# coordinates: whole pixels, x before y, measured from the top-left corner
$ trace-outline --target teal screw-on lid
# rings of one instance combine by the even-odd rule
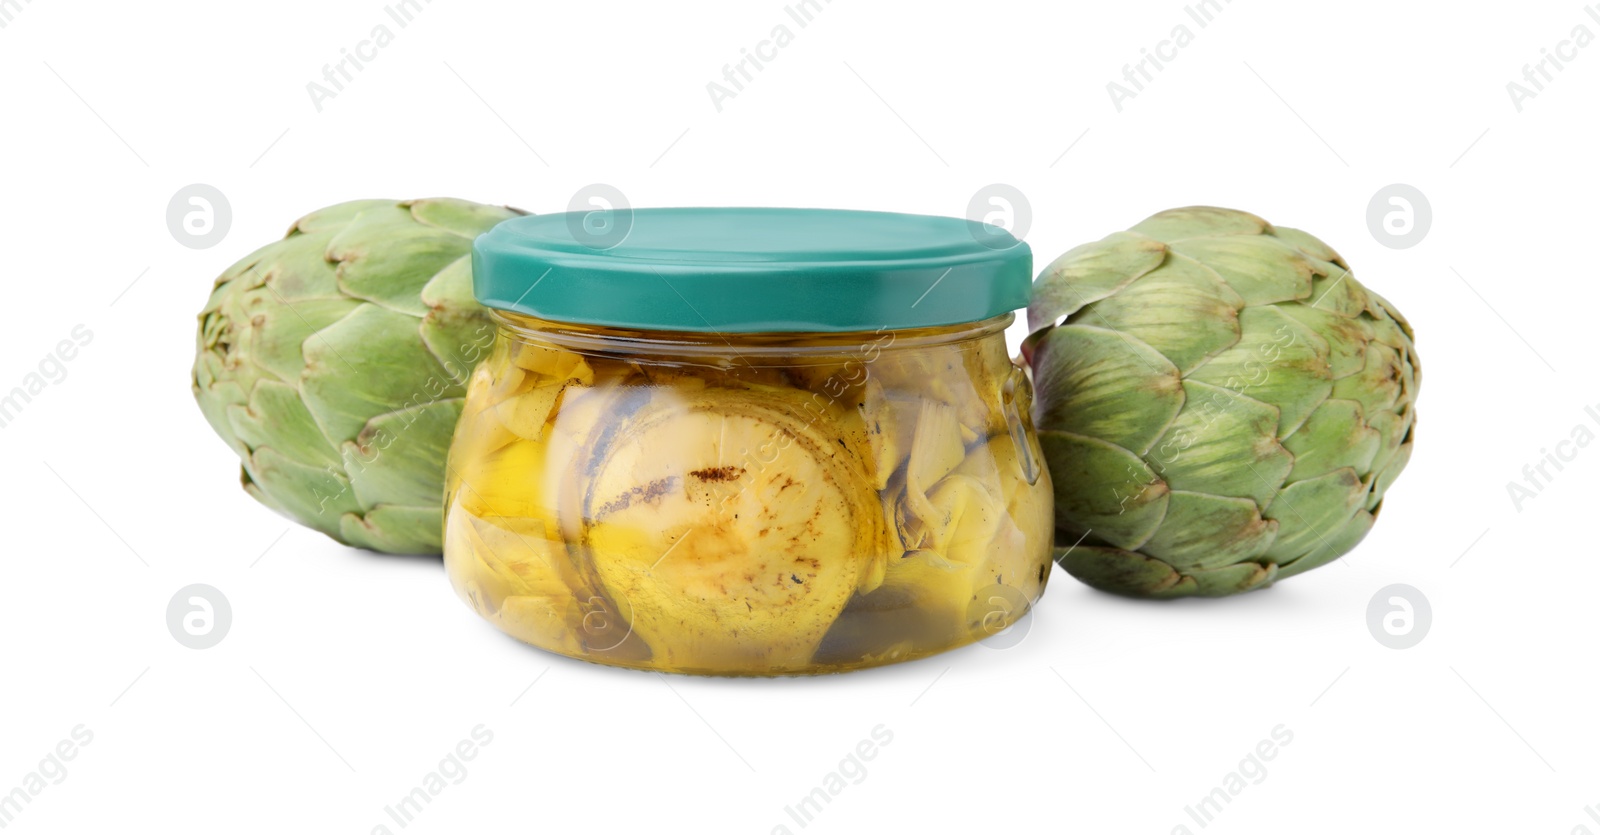
[[[1027,306],[1032,275],[1031,248],[998,227],[958,218],[861,211],[782,208],[659,208],[525,216],[508,219],[476,239],[473,249],[474,293],[483,305],[551,320],[628,328],[707,332],[831,332],[900,329],[978,321]]]

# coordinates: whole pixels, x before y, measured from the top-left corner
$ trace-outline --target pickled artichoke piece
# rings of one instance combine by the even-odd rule
[[[747,388],[711,388],[686,394],[658,388],[630,418],[607,417],[620,428],[593,440],[578,464],[584,489],[582,540],[601,586],[633,615],[633,628],[651,648],[655,662],[667,668],[708,672],[801,669],[809,664],[819,642],[857,588],[881,576],[888,538],[872,482],[864,429],[855,411],[816,403],[803,391],[755,386]]]
[[[966,456],[956,412],[953,408],[934,401],[924,401],[920,407],[905,472],[904,493],[894,518],[905,551],[927,547],[932,530],[942,524],[941,512],[935,508],[927,495],[933,486],[958,466]]]
[[[916,635],[930,647],[941,648],[970,640],[977,625],[973,621],[977,591],[995,582],[986,573],[993,558],[1025,547],[1025,537],[1010,518],[1003,503],[977,477],[952,475],[942,480],[928,497],[938,515],[937,523],[929,528],[924,548],[907,551],[900,559],[890,561],[883,584],[871,605],[882,608],[887,602],[902,601],[903,616],[917,623]]]
[[[915,468],[908,463],[901,493],[887,492],[884,498],[908,547],[902,558],[890,561],[882,588],[852,604],[844,619],[856,625],[844,627],[864,634],[877,633],[898,642],[907,634],[936,648],[981,637],[980,630],[993,628],[993,614],[977,600],[981,591],[999,585],[1015,590],[1014,602],[1037,600],[1048,573],[1039,566],[1039,555],[1051,540],[1053,519],[1046,489],[1029,483],[1009,430],[967,448],[954,467],[928,490],[921,503],[912,499]],[[948,437],[949,422],[932,409],[914,446],[924,443],[921,438]],[[913,507],[924,502],[927,509],[913,512]],[[926,453],[912,452],[913,462]]]
[[[997,547],[990,550],[979,572],[978,582],[980,586],[996,584],[1016,589],[1030,601],[1037,599],[1042,589],[1049,565],[1040,565],[1039,554],[1053,538],[1053,508],[1050,502],[1048,474],[1040,470],[1038,477],[1046,481],[1045,487],[1030,484],[1013,434],[991,436],[987,443],[974,447],[953,474],[976,478],[986,486],[992,495],[1000,497],[1011,525],[1022,538],[1017,547]],[[1042,454],[1036,449],[1033,454],[1036,458]],[[1037,444],[1029,438],[1028,443]]]
[[[523,342],[511,347],[511,365],[540,376],[549,381],[555,381],[571,379],[586,385],[594,383],[594,371],[580,354],[555,347],[535,343]]]
[[[596,378],[596,372],[582,355],[556,348],[522,343],[510,349],[512,362],[501,366],[500,377],[492,395],[494,411],[503,425],[518,436],[532,440],[541,439],[563,393],[571,386],[593,386]]]
[[[559,652],[575,655],[581,651],[579,624],[573,616],[574,595],[570,586],[562,579],[565,550],[560,543],[549,541],[542,521],[503,517],[490,520],[475,517],[458,505],[451,509],[445,526],[452,560],[469,560],[468,565],[452,565],[450,576],[457,591],[476,611],[516,638]]]
[[[495,517],[523,518],[546,524],[555,522],[554,508],[547,506],[547,491],[538,488],[545,471],[546,446],[513,436],[512,441],[481,455],[460,455],[452,457],[451,490],[455,502],[471,515],[482,518]],[[492,430],[485,427],[468,429],[487,437]],[[493,418],[492,412],[485,412],[479,419],[485,422]],[[499,432],[512,434],[500,427]]]
[[[981,480],[963,475],[951,475],[938,484],[928,498],[941,517],[931,530],[924,550],[933,552],[949,562],[975,568],[982,566],[991,553],[1014,551],[1022,548],[1022,533],[1011,520],[1003,502]]]
[[[536,441],[542,439],[548,423],[566,386],[561,384],[550,384],[534,387],[528,392],[508,399],[492,407],[496,417],[507,430],[523,438]]]
[[[1009,360],[1003,351],[972,343],[959,344],[926,346],[904,351],[885,351],[880,358],[869,366],[869,374],[887,390],[937,402],[955,408],[964,443],[969,444],[995,433],[1006,425],[999,401],[1001,387],[1010,368]]]
[[[474,372],[473,387],[489,370],[482,393],[474,388],[460,422],[448,472],[448,493],[457,494],[469,513],[482,517],[521,517],[537,520],[556,532],[558,519],[554,505],[565,469],[593,427],[601,423],[614,387],[587,385],[597,379],[594,371],[579,354],[523,344],[510,348],[498,365],[492,360]],[[517,390],[497,400],[487,396],[507,388],[506,380],[518,380]],[[544,370],[525,370],[509,363],[514,358]],[[553,376],[554,369],[569,376]]]
[[[584,501],[591,484],[591,461],[595,448],[607,443],[626,427],[635,412],[652,397],[653,392],[670,390],[639,386],[606,385],[597,387],[571,387],[566,391],[553,425],[544,440],[546,469],[539,472],[543,480],[541,491],[554,506],[553,510],[560,535],[571,547],[581,545],[584,535]]]
[[[461,468],[482,462],[507,446],[519,440],[518,436],[506,429],[492,410],[483,408],[470,400],[457,424],[451,455],[447,460],[446,471],[447,493],[454,494],[462,477]]]
[[[862,641],[868,650],[878,652],[891,651],[904,640],[910,640],[913,647],[923,652],[937,651],[968,641],[967,614],[974,595],[974,572],[971,567],[949,561],[933,551],[918,550],[908,552],[890,563],[883,587],[862,599],[859,613],[852,610],[850,614],[874,624],[870,633],[888,638],[900,638],[879,649],[874,642]]]
[[[875,469],[874,488],[884,490],[900,466],[909,458],[911,446],[921,408],[921,401],[913,397],[896,395],[886,392],[881,383],[870,378],[863,386],[863,399],[860,406],[866,426]]]
[[[458,506],[451,511],[448,523],[452,537],[460,537],[480,563],[476,576],[480,578],[480,599],[488,613],[494,614],[505,599],[512,596],[571,597],[571,591],[561,578],[560,563],[565,560],[565,550],[561,543],[549,540],[543,523],[537,520],[509,517],[481,518],[471,515]]]

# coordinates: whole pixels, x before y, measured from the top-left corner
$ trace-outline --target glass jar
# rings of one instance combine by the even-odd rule
[[[1020,618],[1042,593],[1051,564],[1052,491],[1030,420],[1031,385],[1007,355],[1003,331],[1026,294],[1032,261],[1025,244],[995,245],[995,229],[948,218],[819,210],[663,209],[602,218],[631,225],[624,238],[594,239],[595,217],[538,216],[507,221],[477,241],[474,288],[500,324],[495,348],[473,374],[449,456],[444,557],[452,585],[479,614],[523,642],[598,663],[682,673],[765,676],[841,671],[926,656],[1000,632]]]

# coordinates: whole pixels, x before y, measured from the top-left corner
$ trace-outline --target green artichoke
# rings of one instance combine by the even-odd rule
[[[295,223],[285,239],[263,247],[229,268],[218,280],[200,318],[192,387],[205,418],[242,459],[242,483],[250,495],[286,516],[346,544],[391,553],[440,553],[445,456],[472,368],[491,346],[495,329],[471,292],[470,248],[475,237],[518,211],[450,199],[407,201],[371,200],[343,203],[314,212]]]
[[[1033,370],[1037,393],[1035,419],[1056,490],[1057,558],[1072,575],[1101,590],[1139,597],[1220,596],[1257,588],[1330,562],[1353,548],[1369,532],[1387,490],[1409,461],[1420,372],[1409,324],[1389,303],[1357,282],[1335,250],[1304,231],[1272,226],[1254,214],[1195,206],[1159,213],[1128,230],[1069,251],[1047,267],[1035,281],[1024,354]]]

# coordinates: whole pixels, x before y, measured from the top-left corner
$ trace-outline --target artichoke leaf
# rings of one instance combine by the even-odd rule
[[[1367,487],[1352,468],[1344,468],[1313,479],[1292,483],[1283,489],[1266,508],[1262,516],[1279,522],[1278,536],[1262,556],[1281,565],[1286,565],[1304,556],[1319,546],[1328,546],[1331,537],[1349,521],[1366,495]]]
[[[1276,308],[1283,314],[1299,322],[1327,341],[1330,351],[1328,360],[1331,378],[1336,381],[1358,373],[1366,366],[1366,347],[1375,337],[1378,327],[1370,319],[1346,317],[1305,304],[1286,304]]]
[[[496,332],[493,324],[484,319],[472,296],[470,256],[464,255],[446,267],[423,288],[420,299],[428,309],[420,324],[421,337],[436,359],[455,380],[465,380],[493,346]]]
[[[1401,446],[1394,455],[1376,475],[1367,507],[1371,511],[1376,513],[1383,498],[1389,489],[1409,462],[1413,447],[1411,443],[1406,443]]]
[[[227,406],[227,417],[232,433],[249,448],[272,447],[291,458],[315,466],[340,466],[342,462],[339,450],[326,438],[294,388],[277,380],[264,379],[257,382],[251,392],[248,404],[235,404]]]
[[[253,451],[243,464],[245,490],[259,500],[303,524],[334,536],[340,529],[340,517],[346,512],[359,512],[360,507],[344,473],[337,468],[312,466],[293,459],[269,447],[262,447]]]
[[[1314,271],[1311,263],[1305,255],[1290,245],[1266,235],[1247,235],[1183,240],[1171,246],[1174,252],[1210,268],[1248,305],[1260,305],[1306,298],[1311,295]]]
[[[400,204],[408,209],[414,219],[427,225],[452,232],[470,242],[478,236],[503,221],[524,214],[522,211],[501,206],[487,205],[454,198],[427,198]]]
[[[342,464],[358,500],[370,508],[384,503],[424,507],[438,502],[445,479],[444,465],[452,432],[461,413],[462,400],[454,399],[437,401],[384,414],[369,421],[354,441],[344,443],[340,449]]]
[[[379,505],[362,513],[347,513],[339,518],[339,537],[345,542],[356,547],[388,553],[436,554],[440,551],[442,540],[439,522],[440,510],[432,504],[418,507],[391,505]]]
[[[470,252],[471,241],[450,231],[418,226],[410,211],[398,205],[387,205],[369,209],[359,214],[328,243],[327,258],[338,263],[337,274],[340,288],[346,295],[365,300],[398,312],[420,317],[429,312],[421,297],[422,290],[440,271]]]
[[[1038,394],[1034,406],[1039,425],[1104,440],[1140,454],[1148,452],[1183,407],[1185,395],[1178,369],[1156,350],[1122,333],[1082,324],[1071,324],[1049,330],[1036,348],[1034,371]]]
[[[1029,330],[1035,333],[1071,316],[1090,303],[1106,298],[1161,265],[1167,257],[1167,249],[1159,242],[1140,235],[1118,232],[1098,242],[1083,245],[1069,251],[1048,265],[1035,281],[1028,311]]]
[[[1354,275],[1346,268],[1328,262],[1313,262],[1319,271],[1313,283],[1310,298],[1305,301],[1316,309],[1325,310],[1344,317],[1351,318],[1361,316],[1370,306],[1366,290],[1354,279]]]
[[[334,235],[334,231],[319,231],[305,234],[296,234],[285,240],[264,246],[234,264],[217,279],[212,298],[212,306],[243,291],[262,289],[270,282],[273,294],[284,303],[295,304],[309,299],[342,297],[337,280],[336,264],[327,259],[325,248]]]
[[[301,391],[307,407],[330,440],[353,440],[372,416],[439,399],[459,398],[464,394],[465,382],[446,372],[417,337],[416,318],[373,305],[363,305],[304,344],[306,367],[301,378]]]
[[[1279,239],[1293,246],[1314,258],[1344,266],[1343,260],[1332,247],[1309,233],[1302,230],[1280,226],[1276,226],[1272,233]]]
[[[1294,466],[1288,477],[1290,481],[1301,481],[1316,477],[1343,467],[1350,467],[1363,476],[1371,471],[1372,464],[1383,443],[1383,436],[1379,431],[1367,425],[1361,404],[1349,400],[1329,399],[1318,407],[1301,428],[1284,440],[1283,445],[1294,455]]]
[[[1332,389],[1332,397],[1358,401],[1366,414],[1373,414],[1394,409],[1406,387],[1406,372],[1399,353],[1386,345],[1374,342],[1367,345],[1364,365],[1360,373],[1336,382]]]
[[[321,345],[326,338],[324,330],[344,319],[360,307],[360,302],[342,297],[303,299],[293,302],[290,315],[272,315],[266,311],[282,308],[284,303],[268,286],[244,292],[239,298],[240,308],[230,312],[231,328],[228,337],[238,355],[247,357],[252,369],[263,369],[284,382],[296,382],[305,369],[307,362],[306,349],[314,345]]]
[[[1383,411],[1366,418],[1367,425],[1379,434],[1379,442],[1377,450],[1367,470],[1361,471],[1363,475],[1373,472],[1381,472],[1398,451],[1406,437],[1411,424],[1410,415],[1403,416],[1391,411]]]
[[[215,358],[197,358],[194,390],[203,415],[207,422],[242,460],[250,454],[250,449],[235,433],[231,412],[237,408],[245,408],[248,400],[242,385],[235,381],[221,381],[214,377],[212,370],[217,363]]]
[[[1194,238],[1268,234],[1274,229],[1266,220],[1250,213],[1218,207],[1194,206],[1162,211],[1133,226],[1130,231],[1168,243]]]
[[[1183,384],[1186,395],[1185,406],[1167,432],[1145,456],[1151,467],[1174,489],[1249,500],[1263,508],[1277,492],[1294,465],[1294,458],[1277,439],[1278,410],[1250,397],[1190,379]]]
[[[1276,535],[1278,523],[1263,518],[1255,501],[1174,490],[1170,497],[1167,515],[1161,527],[1142,550],[1182,571],[1209,571],[1256,558],[1270,545]]]
[[[1064,432],[1041,430],[1039,434],[1041,448],[1053,481],[1073,484],[1075,489],[1066,495],[1057,494],[1057,526],[1069,535],[1092,534],[1096,539],[1124,549],[1135,550],[1148,541],[1165,516],[1170,488],[1144,461],[1130,451],[1106,442]]]
[[[1325,541],[1320,541],[1305,555],[1282,566],[1277,574],[1281,578],[1292,576],[1328,563],[1351,550],[1363,540],[1375,522],[1375,515],[1365,510],[1359,510],[1342,526],[1329,534]]]
[[[1055,559],[1071,574],[1091,586],[1106,592],[1137,597],[1174,598],[1196,594],[1197,585],[1194,579],[1180,573],[1170,565],[1158,559],[1137,552],[1114,548],[1079,545],[1071,548],[1057,548]]]
[[[1191,572],[1186,576],[1195,582],[1194,595],[1205,597],[1223,597],[1269,585],[1281,575],[1278,565],[1271,563],[1263,564],[1247,561],[1238,564],[1220,568]]]
[[[1188,258],[1171,257],[1159,268],[1144,275],[1113,296],[1087,306],[1074,321],[1122,332],[1154,348],[1185,374],[1241,340],[1240,310],[1245,302],[1210,269]]]
[[[317,210],[302,217],[292,225],[288,233],[290,239],[305,235],[328,234],[342,229],[368,210],[396,206],[395,201],[384,199],[368,199],[348,201]]]
[[[1237,344],[1215,357],[1187,378],[1222,387],[1280,407],[1277,437],[1286,437],[1297,428],[1334,388],[1329,361],[1330,349],[1325,339],[1275,307],[1246,308],[1238,318],[1243,333]]]

